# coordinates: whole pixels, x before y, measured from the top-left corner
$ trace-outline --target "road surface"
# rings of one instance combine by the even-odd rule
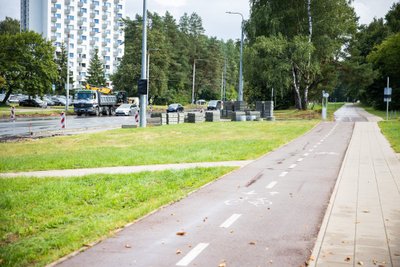
[[[182,200],[158,211],[127,227],[112,237],[71,258],[61,262],[59,266],[205,266],[304,266],[311,254],[318,232],[341,166],[354,126],[353,122],[323,122],[308,133],[285,146],[206,186]],[[353,113],[352,120],[364,120],[361,116],[357,117]],[[353,107],[346,107],[348,115]]]

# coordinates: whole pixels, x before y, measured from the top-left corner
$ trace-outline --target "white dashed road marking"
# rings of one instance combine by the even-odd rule
[[[208,247],[209,244],[207,243],[200,243],[195,247],[183,258],[175,265],[178,266],[186,266],[190,264],[204,249]]]
[[[283,177],[287,175],[289,173],[285,171],[286,172],[282,172],[279,176],[279,177]]]
[[[292,169],[296,167],[297,165],[298,164],[293,164],[288,167],[291,169]]]
[[[300,162],[303,161],[304,158],[300,158],[296,161]]]
[[[222,228],[229,228],[238,218],[242,216],[241,214],[234,214],[230,217],[224,222],[219,226]]]
[[[302,155],[306,157],[309,156],[309,153],[305,153],[306,154]]]
[[[268,189],[272,189],[277,183],[277,181],[273,181],[267,185],[266,188]]]

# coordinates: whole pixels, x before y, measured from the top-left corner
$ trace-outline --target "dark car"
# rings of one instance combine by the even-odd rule
[[[37,107],[47,108],[47,103],[38,98],[27,98],[19,101],[19,106]]]
[[[52,102],[53,101],[55,106],[64,106],[66,105],[66,101],[65,98],[54,96],[52,97],[51,98]]]
[[[177,103],[173,103],[175,104],[170,104],[167,109],[167,111],[166,109],[167,113],[174,112],[182,112],[184,111],[184,107],[181,104]]]

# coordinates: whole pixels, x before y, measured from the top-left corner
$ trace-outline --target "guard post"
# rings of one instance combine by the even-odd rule
[[[389,102],[391,102],[392,88],[389,87],[389,77],[387,77],[387,87],[384,88],[384,102],[386,102],[386,120],[388,120],[389,116],[388,117],[389,109]]]
[[[328,101],[329,93],[328,93],[324,91],[322,93],[323,98],[322,99],[322,119],[325,120],[327,119],[327,111]]]

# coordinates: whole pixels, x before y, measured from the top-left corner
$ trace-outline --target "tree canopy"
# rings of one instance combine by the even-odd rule
[[[15,34],[2,34],[0,37],[0,76],[5,79],[5,88],[7,92],[3,103],[5,103],[12,92],[18,90],[22,90],[26,93],[32,96],[37,95],[41,95],[51,90],[52,84],[57,75],[56,66],[54,62],[54,48],[50,42],[45,40],[41,35],[33,32],[24,32]]]
[[[99,86],[106,86],[106,81],[103,64],[98,55],[98,49],[95,49],[91,56],[91,57],[88,69],[88,76],[86,80],[86,82],[92,85]]]

